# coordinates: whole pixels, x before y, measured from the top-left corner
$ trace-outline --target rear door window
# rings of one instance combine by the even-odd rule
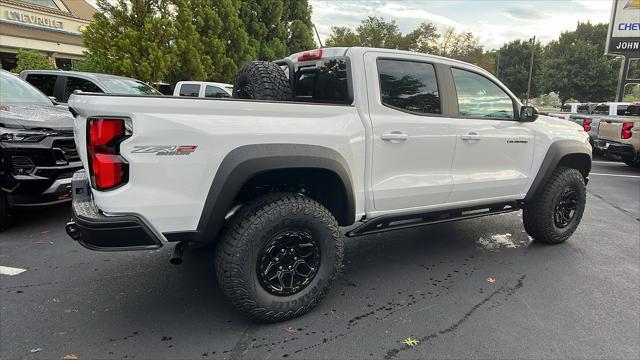
[[[384,59],[379,59],[377,63],[380,86],[381,100],[383,105],[399,110],[422,114],[441,114],[441,105],[434,65],[428,63],[398,60]]]
[[[196,97],[200,96],[199,95],[200,89],[200,85],[198,84],[182,84],[180,88],[179,96]]]
[[[205,97],[210,98],[221,98],[230,97],[230,95],[224,90],[218,87],[210,85],[207,85],[205,89]]]
[[[71,76],[67,76],[66,80],[65,85],[64,95],[62,101],[67,102],[69,97],[77,90],[84,92],[103,93],[103,92],[96,84],[89,80],[81,78]]]
[[[57,75],[39,74],[28,74],[25,79],[28,82],[37,88],[47,96],[54,96],[55,89],[55,85],[57,80]]]

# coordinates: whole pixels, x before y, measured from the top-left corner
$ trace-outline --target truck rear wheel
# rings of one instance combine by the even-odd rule
[[[255,320],[267,322],[283,321],[302,315],[317,305],[327,292],[342,267],[343,245],[337,222],[330,212],[316,201],[301,195],[289,193],[273,193],[254,199],[235,214],[225,230],[217,246],[216,257],[216,273],[223,292],[237,308]]]
[[[574,168],[559,167],[554,172],[549,180],[539,192],[534,200],[523,208],[523,219],[525,231],[537,241],[549,244],[556,244],[564,242],[574,233],[581,220],[586,204],[586,188],[584,180],[580,172]]]
[[[232,95],[233,98],[284,101],[290,101],[292,98],[292,92],[289,81],[284,72],[279,66],[271,62],[263,61],[253,61],[244,64],[239,71],[236,78]]]

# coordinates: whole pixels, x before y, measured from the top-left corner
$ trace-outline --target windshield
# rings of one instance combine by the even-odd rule
[[[109,93],[120,94],[145,95],[162,95],[159,91],[152,87],[140,81],[130,79],[108,78],[103,78],[99,80],[106,87]]]
[[[49,106],[53,106],[52,102],[42,93],[34,87],[17,77],[9,73],[4,72],[0,72],[0,104],[33,104]]]

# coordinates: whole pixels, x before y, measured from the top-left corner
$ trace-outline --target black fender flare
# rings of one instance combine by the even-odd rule
[[[559,165],[563,165],[576,168],[581,172],[586,181],[591,168],[592,154],[591,148],[587,144],[577,140],[558,140],[550,145],[536,176],[524,199],[525,203],[535,198],[537,192],[548,180],[551,176],[553,172]],[[579,163],[571,163],[579,158]],[[567,163],[563,162],[568,160],[572,162]]]
[[[347,200],[347,222],[351,223],[355,222],[355,199],[350,170],[347,162],[338,152],[330,148],[321,146],[301,144],[263,144],[247,145],[236,148],[227,154],[221,163],[212,182],[195,232],[164,233],[169,241],[180,241],[185,240],[201,242],[207,242],[215,240],[223,227],[226,215],[238,193],[246,182],[255,176],[266,171],[298,168],[321,169],[331,171],[339,177],[343,184]]]

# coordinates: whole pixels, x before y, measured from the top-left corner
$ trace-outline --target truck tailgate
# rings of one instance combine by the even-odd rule
[[[619,116],[615,117],[601,117],[598,132],[598,137],[602,140],[617,141],[621,141],[621,135],[624,123],[631,123],[636,128],[640,122],[640,117],[634,116]]]
[[[623,122],[613,120],[609,119],[601,119],[599,126],[598,133],[598,137],[603,140],[619,141],[621,137],[621,133],[622,127]]]

